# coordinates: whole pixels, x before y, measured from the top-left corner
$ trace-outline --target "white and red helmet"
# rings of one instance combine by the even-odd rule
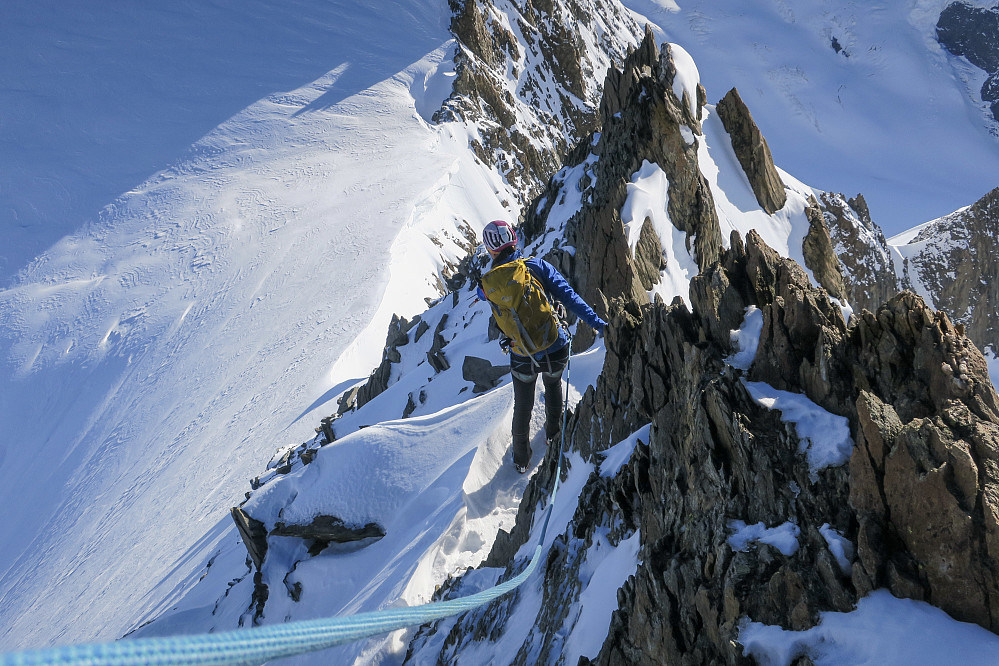
[[[488,223],[483,230],[482,235],[484,247],[492,254],[496,254],[508,247],[515,247],[518,241],[517,235],[512,225],[505,221],[501,220],[495,220]]]

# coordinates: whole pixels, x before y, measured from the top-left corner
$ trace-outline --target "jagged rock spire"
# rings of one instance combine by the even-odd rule
[[[768,145],[747,107],[736,89],[732,88],[719,102],[716,107],[719,116],[731,139],[733,148],[740,163],[749,180],[758,203],[768,214],[772,214],[784,207],[787,199],[783,184],[774,165],[772,155]]]

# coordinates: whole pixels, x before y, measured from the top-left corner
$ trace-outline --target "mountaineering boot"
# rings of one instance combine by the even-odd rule
[[[532,453],[527,432],[515,432],[513,435],[512,458],[514,464],[520,474],[524,472],[529,464],[532,456]]]
[[[528,468],[526,465],[515,464],[515,467],[518,473],[523,474],[527,472]]]

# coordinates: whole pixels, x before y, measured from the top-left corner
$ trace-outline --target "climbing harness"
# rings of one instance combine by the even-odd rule
[[[324,649],[411,626],[423,624],[467,611],[491,602],[518,587],[531,576],[539,563],[560,480],[568,411],[569,369],[572,338],[570,333],[570,353],[566,365],[566,391],[559,449],[553,485],[540,536],[532,557],[526,568],[514,578],[472,595],[451,600],[432,602],[414,607],[385,609],[351,616],[326,618],[219,633],[127,640],[110,643],[68,646],[0,655],[0,666],[36,666],[56,664],[100,666],[207,664],[259,664],[271,660]]]

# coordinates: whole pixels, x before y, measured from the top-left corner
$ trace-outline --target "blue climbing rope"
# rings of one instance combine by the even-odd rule
[[[566,367],[566,390],[561,435],[554,482],[539,540],[532,557],[525,569],[515,577],[481,592],[452,600],[434,602],[412,607],[381,610],[344,617],[326,618],[220,633],[128,640],[99,644],[68,646],[0,655],[0,666],[35,666],[61,664],[108,666],[205,664],[217,665],[258,664],[271,660],[324,649],[465,612],[493,601],[521,585],[535,570],[540,560],[559,483],[568,410],[569,372],[572,336]]]

